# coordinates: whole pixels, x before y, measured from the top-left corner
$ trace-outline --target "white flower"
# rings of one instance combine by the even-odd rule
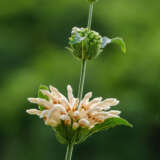
[[[94,127],[96,124],[103,123],[106,119],[114,117],[119,117],[120,111],[114,110],[110,110],[109,112],[110,107],[117,105],[119,102],[118,100],[114,98],[110,98],[102,100],[102,97],[98,97],[91,100],[90,99],[92,96],[92,92],[87,93],[81,101],[79,103],[79,99],[74,97],[72,89],[70,85],[68,85],[67,88],[68,93],[68,97],[67,98],[54,87],[50,85],[50,91],[46,90],[42,90],[40,91],[44,94],[43,95],[47,96],[49,100],[47,100],[40,98],[28,98],[28,100],[32,103],[34,103],[44,107],[43,111],[36,109],[30,109],[26,112],[32,115],[36,115],[44,119],[46,125],[48,125],[54,127],[58,126],[63,121],[65,125],[72,125],[72,128],[75,129],[80,128],[78,127],[86,128],[86,127],[90,129]]]

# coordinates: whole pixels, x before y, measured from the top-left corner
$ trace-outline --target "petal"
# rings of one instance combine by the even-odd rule
[[[71,125],[71,118],[67,115],[62,115],[61,114],[60,119],[63,120],[66,125]]]
[[[78,106],[79,102],[79,99],[77,97],[75,100],[74,98],[74,103],[72,109],[72,111],[76,110]]]
[[[34,109],[29,109],[25,111],[27,112],[27,113],[32,115],[36,115],[40,116],[41,112],[40,110]]]
[[[50,100],[52,100],[53,101],[57,99],[47,90],[41,90],[43,89],[39,90],[43,93],[41,94],[48,96]]]
[[[79,126],[80,125],[76,122],[74,122],[72,126],[72,127],[75,131]]]
[[[43,110],[40,115],[40,119],[41,118],[47,117],[48,114],[48,110]]]
[[[74,98],[72,88],[69,84],[67,87],[68,95],[68,99],[70,104],[72,105],[74,102]]]
[[[101,103],[102,97],[98,97],[93,99],[87,104],[86,108],[88,109],[93,105],[95,105],[99,103],[100,101]]]
[[[115,110],[111,110],[107,112],[110,114],[114,115],[118,115],[122,112],[121,111]]]
[[[60,114],[66,114],[67,113],[64,107],[65,106],[59,105],[61,104],[56,104],[56,106],[55,104],[53,108],[49,110],[47,117],[47,119],[51,119],[56,118],[57,119]]]
[[[87,95],[86,93],[80,104],[81,108],[83,106],[81,105],[86,105],[91,97],[92,97],[92,92],[88,92]]]
[[[67,98],[65,96],[58,91],[58,89],[57,89],[51,85],[49,87],[53,95],[54,95],[58,98]]]
[[[47,110],[48,109],[54,106],[53,105],[53,104],[44,99],[38,98],[28,98],[28,102],[29,100],[32,104],[33,103],[44,106]]]
[[[66,111],[70,111],[72,107],[68,101],[67,99],[62,98],[61,100],[61,104],[65,107]]]
[[[80,118],[80,114],[79,111],[75,111],[73,114],[72,118],[76,121],[77,120]]]
[[[49,120],[45,121],[45,124],[50,126],[55,127],[58,125],[58,122],[54,120]]]
[[[103,123],[106,118],[107,117],[101,116],[99,116],[95,118],[95,122],[102,123]]]
[[[107,116],[108,114],[108,112],[102,112],[104,111],[100,112],[96,112],[92,115],[95,116]]]
[[[99,106],[114,106],[118,104],[119,102],[117,99],[113,98],[108,98],[106,99],[99,104]]]
[[[88,120],[83,118],[84,119],[80,119],[78,123],[79,123],[79,126],[84,127],[88,127],[90,124]]]
[[[111,43],[112,40],[111,39],[107,37],[103,37],[102,39],[102,43],[101,48],[105,48],[107,44]]]
[[[87,113],[90,114],[92,114],[97,111],[101,111],[101,108],[98,106],[94,106],[90,109],[89,109]]]

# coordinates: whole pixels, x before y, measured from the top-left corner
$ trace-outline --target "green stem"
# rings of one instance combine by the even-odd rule
[[[72,156],[73,149],[74,145],[74,143],[69,143],[67,147],[67,152],[66,153],[65,160],[71,160]]]
[[[81,101],[83,93],[84,83],[85,78],[86,66],[86,60],[84,60],[86,59],[82,60],[81,71],[80,77],[79,88],[78,93],[79,103]]]
[[[86,69],[86,63],[87,63],[85,59],[82,59],[81,71],[80,78],[79,86],[78,93],[79,103],[81,101],[83,93],[84,84]],[[92,17],[93,11],[93,3],[94,2],[90,3],[89,11],[88,22],[88,29],[91,30]],[[86,53],[81,53],[84,54]]]
[[[93,11],[93,7],[94,3],[92,3],[94,2],[90,3],[89,13],[88,22],[88,26],[87,26],[89,30],[91,29],[92,17]]]

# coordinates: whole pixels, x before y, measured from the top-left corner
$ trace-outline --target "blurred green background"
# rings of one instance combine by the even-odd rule
[[[43,122],[35,116],[30,116],[25,113],[26,109],[33,107],[27,100],[27,97],[36,96],[38,88],[40,84],[52,84],[66,95],[66,84],[72,84],[76,96],[79,79],[80,67],[80,62],[74,59],[65,49],[67,45],[72,26],[84,27],[87,23],[88,13],[88,5],[87,0],[11,0],[0,0],[0,109],[0,160],[63,160],[65,154],[66,146],[58,143],[55,138],[51,129],[43,124]],[[73,156],[73,160],[159,160],[160,158],[160,52],[160,1],[156,0],[152,1],[148,0],[101,0],[95,6],[94,11],[92,28],[109,37],[122,36],[127,44],[127,54],[124,56],[116,45],[111,45],[107,47],[98,59],[88,62],[85,86],[85,92],[92,90],[95,96],[112,97],[120,99],[120,104],[116,109],[122,110],[122,117],[124,117],[134,124],[134,128],[120,127],[94,135],[84,143],[76,147]]]

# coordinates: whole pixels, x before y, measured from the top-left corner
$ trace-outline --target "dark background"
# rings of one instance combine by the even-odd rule
[[[30,116],[25,113],[26,109],[33,107],[27,100],[27,97],[36,96],[38,88],[40,84],[52,84],[66,95],[66,84],[72,84],[76,96],[79,79],[80,67],[80,62],[74,59],[65,49],[67,45],[72,26],[85,27],[87,23],[88,13],[88,5],[87,0],[0,0],[0,2],[0,160],[63,160],[65,154],[66,146],[59,144],[56,140],[51,128],[44,125],[42,121],[35,116]],[[92,28],[96,30],[102,34],[112,38],[118,36],[123,37],[127,44],[127,54],[124,56],[116,45],[111,45],[107,47],[98,59],[88,62],[85,86],[85,92],[92,90],[95,96],[112,97],[120,99],[120,105],[116,108],[122,111],[122,116],[134,124],[134,128],[120,127],[94,135],[84,143],[76,147],[73,156],[73,160],[160,160],[160,54],[160,0],[101,0],[95,5],[93,19]]]

